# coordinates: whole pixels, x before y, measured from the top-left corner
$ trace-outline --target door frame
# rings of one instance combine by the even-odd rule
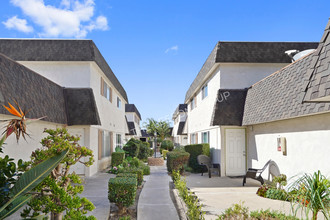
[[[223,165],[224,165],[225,174],[227,177],[227,165],[226,167],[227,161],[227,151],[226,136],[227,130],[231,129],[234,130],[243,129],[245,134],[245,169],[247,169],[247,160],[248,156],[247,145],[247,129],[244,127],[225,127],[224,130],[224,138],[223,136],[224,143],[223,141],[224,145],[224,151],[225,155],[224,156],[224,161]]]

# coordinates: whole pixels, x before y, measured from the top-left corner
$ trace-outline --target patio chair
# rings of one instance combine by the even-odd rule
[[[268,180],[269,181],[271,181],[270,178],[271,175],[273,181],[274,177],[279,176],[280,176],[280,172],[279,168],[275,162],[276,161],[270,161],[269,165]]]
[[[264,184],[264,180],[261,175],[262,173],[267,167],[271,162],[271,160],[269,160],[264,166],[262,169],[249,168],[246,173],[246,174],[243,178],[243,186],[244,186],[246,182],[246,178],[251,178],[259,181],[262,185]]]
[[[199,155],[197,158],[198,164],[206,167],[208,171],[209,177],[210,179],[211,177],[211,175],[212,171],[216,171],[219,175],[220,176],[221,176],[220,165],[221,164],[213,164],[211,161],[211,160],[208,156],[204,155]],[[201,175],[203,176],[203,172],[204,174],[203,170]]]

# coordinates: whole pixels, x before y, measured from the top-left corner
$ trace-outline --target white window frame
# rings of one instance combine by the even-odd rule
[[[208,95],[208,84],[207,84],[203,86],[202,89],[202,99],[206,98]]]
[[[116,147],[118,147],[122,148],[122,141],[121,134],[116,134]]]
[[[117,106],[120,110],[121,106],[121,100],[118,96],[117,98]]]
[[[207,132],[202,132],[202,136],[201,134],[202,138],[202,143],[210,143],[210,132],[209,131]],[[205,135],[207,139],[206,142],[204,138],[205,138]]]

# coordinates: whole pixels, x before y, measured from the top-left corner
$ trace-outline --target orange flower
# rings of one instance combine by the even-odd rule
[[[15,101],[16,104],[18,108],[18,110],[8,102],[9,107],[3,105],[8,111],[10,113],[15,116],[19,117],[19,119],[14,119],[10,120],[6,128],[5,132],[6,138],[12,134],[13,133],[15,133],[17,141],[19,140],[20,136],[22,136],[25,140],[25,135],[26,135],[30,136],[26,133],[26,117],[25,119],[26,112],[23,112],[17,102]]]

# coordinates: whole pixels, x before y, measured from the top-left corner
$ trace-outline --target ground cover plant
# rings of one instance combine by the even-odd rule
[[[242,202],[238,204],[234,204],[223,212],[222,214],[218,216],[217,220],[231,220],[235,219],[248,220],[265,220],[263,219],[272,220],[299,220],[299,219],[291,215],[287,215],[278,211],[272,211],[268,209],[266,210],[261,210],[253,211],[249,212],[249,208],[244,206],[244,202]]]
[[[94,161],[92,152],[90,149],[78,145],[79,137],[71,136],[65,128],[60,128],[55,130],[49,129],[44,131],[49,135],[41,141],[42,148],[32,152],[31,159],[32,166],[36,166],[43,161],[64,150],[68,150],[67,154],[56,168],[52,170],[51,175],[47,176],[42,183],[35,188],[34,197],[28,202],[28,206],[21,215],[25,218],[35,218],[43,214],[51,213],[51,219],[58,220],[63,218],[68,219],[96,219],[92,216],[86,217],[85,214],[95,208],[93,204],[88,199],[79,197],[79,194],[83,191],[84,187],[81,185],[82,181],[80,177],[74,173],[70,173],[70,167],[78,162],[82,163],[86,166],[92,165]],[[87,160],[82,159],[87,158]]]
[[[206,214],[202,211],[202,206],[199,202],[197,196],[196,196],[189,190],[188,189],[186,185],[186,180],[181,178],[180,171],[175,169],[172,173],[172,179],[174,183],[175,187],[178,191],[180,196],[185,203],[188,209],[187,215],[189,220],[203,220],[205,219],[204,215]]]

